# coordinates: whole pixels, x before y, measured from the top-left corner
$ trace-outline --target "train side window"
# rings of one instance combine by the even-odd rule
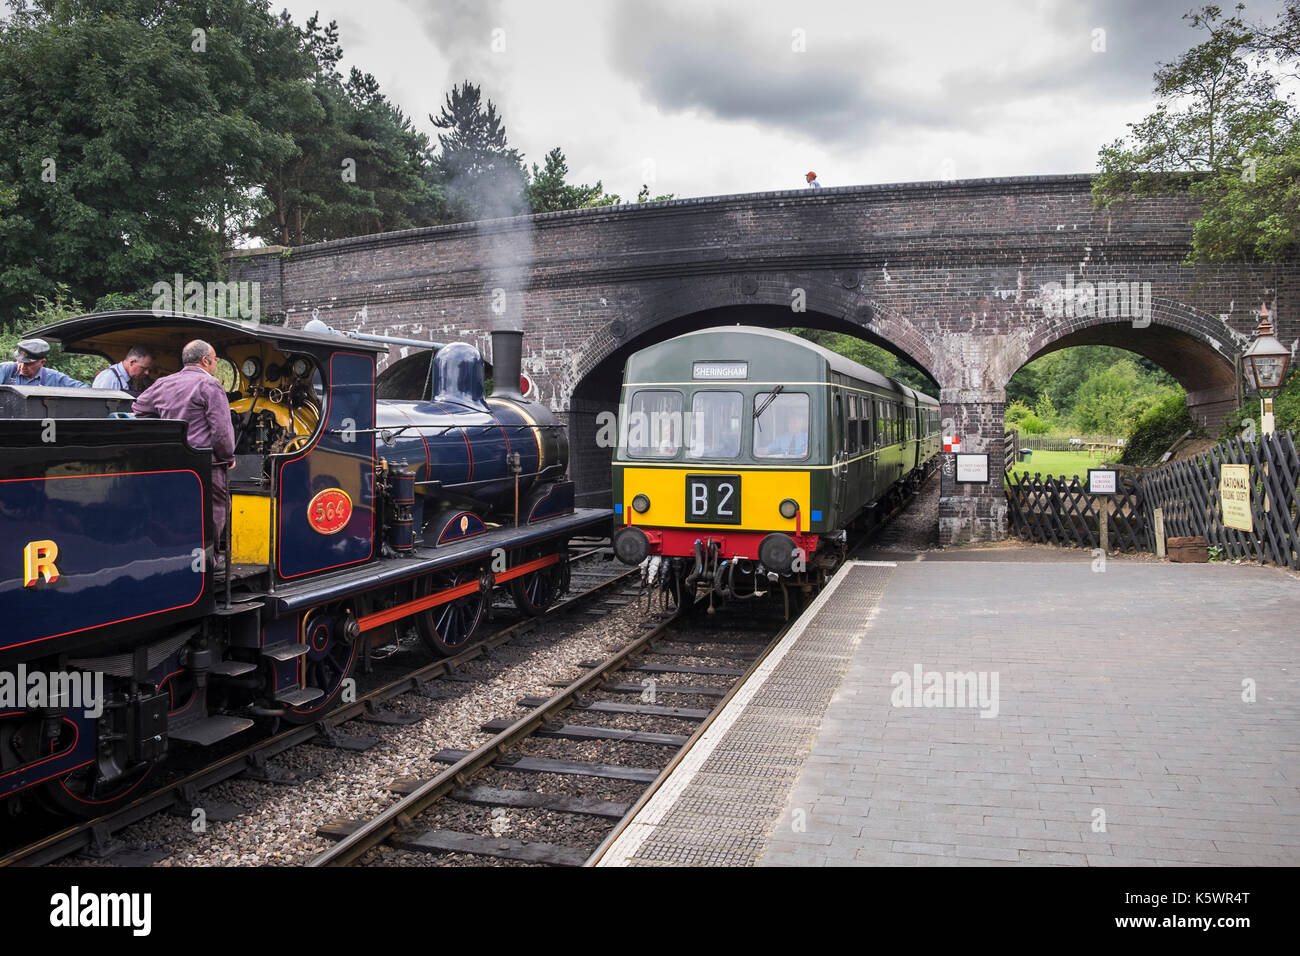
[[[680,392],[661,390],[641,390],[633,395],[623,433],[628,456],[644,458],[670,458],[676,456],[680,448],[683,432],[682,412],[683,398]]]
[[[715,458],[736,458],[740,455],[742,423],[743,395],[738,392],[698,391],[692,399],[691,431],[687,457],[700,459]]]
[[[847,442],[844,423],[843,397],[837,393],[834,397],[834,410],[836,433],[836,444],[840,452],[843,453]]]
[[[754,395],[753,454],[756,458],[798,459],[807,458],[809,453],[809,412],[810,402],[808,394],[784,392],[776,394],[769,392]]]
[[[846,444],[850,453],[855,453],[859,450],[858,405],[858,397],[851,394],[848,398],[849,409],[847,425],[847,435]]]
[[[878,400],[873,400],[874,412],[874,445],[877,449],[882,446],[885,437],[883,404]]]

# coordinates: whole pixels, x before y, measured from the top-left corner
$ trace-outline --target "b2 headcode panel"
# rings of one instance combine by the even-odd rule
[[[689,523],[741,524],[741,480],[739,475],[688,475],[686,477],[686,508],[685,521]]]

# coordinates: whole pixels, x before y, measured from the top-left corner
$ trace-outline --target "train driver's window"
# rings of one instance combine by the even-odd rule
[[[809,452],[809,396],[805,393],[782,393],[760,392],[754,396],[753,453],[756,458],[805,459]]]
[[[683,433],[682,411],[683,401],[681,393],[676,391],[642,390],[633,394],[623,432],[629,457],[654,458],[668,458],[676,456],[680,447]]]
[[[737,392],[698,391],[692,399],[691,429],[687,457],[700,459],[735,458],[740,455],[743,400],[742,394]]]

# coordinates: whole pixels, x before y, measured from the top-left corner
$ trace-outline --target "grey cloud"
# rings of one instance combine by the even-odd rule
[[[751,121],[816,136],[828,143],[863,143],[882,127],[894,125],[948,126],[952,121],[943,105],[892,91],[884,70],[890,60],[887,46],[877,39],[846,40],[843,31],[830,26],[809,28],[810,53],[792,54],[790,28],[764,28],[735,17],[645,4],[621,5],[611,19],[610,54],[611,66],[639,84],[646,98],[667,111],[699,110],[722,120]]]
[[[1026,34],[1026,42],[1039,42],[1056,55],[1025,69],[1008,71],[969,67],[946,74],[942,82],[947,95],[962,104],[993,104],[1048,93],[1088,100],[1134,100],[1152,92],[1154,74],[1160,63],[1169,63],[1206,38],[1205,32],[1192,29],[1182,16],[1198,5],[1192,0],[1153,0],[1137,4],[1124,0],[1091,0],[1085,4],[1072,0],[1054,0],[1042,9],[1034,27],[1047,29]],[[1246,11],[1247,19],[1273,20],[1280,3],[1253,3]],[[1094,30],[1104,30],[1104,52],[1093,52]],[[1225,15],[1234,12],[1224,4]]]
[[[402,0],[418,17],[428,38],[448,59],[447,81],[457,83],[466,78],[478,83],[497,74],[500,64],[490,47],[493,28],[502,27],[501,0]]]
[[[610,20],[610,65],[639,84],[644,96],[664,110],[698,110],[723,120],[752,121],[785,130],[813,134],[828,145],[863,146],[914,130],[957,131],[988,123],[1015,102],[1047,94],[1059,99],[1062,110],[1074,102],[1132,101],[1150,92],[1157,61],[1171,61],[1202,38],[1181,19],[1195,0],[1156,0],[1135,4],[1128,0],[1049,0],[1019,16],[989,17],[987,31],[969,37],[970,64],[953,69],[935,61],[940,93],[908,88],[909,75],[927,67],[913,55],[927,45],[925,35],[885,36],[871,30],[870,17],[818,17],[807,10],[789,17],[792,26],[802,21],[809,26],[809,53],[791,55],[789,29],[758,13],[744,17],[658,2],[620,4]],[[996,62],[980,63],[980,47],[991,34],[1022,31],[1023,43],[1041,45],[1048,53],[1029,66],[1008,68]],[[1279,3],[1255,4],[1248,16],[1272,19]],[[1092,52],[1093,30],[1105,29],[1105,52]],[[909,54],[905,65],[893,61],[891,46]],[[942,12],[935,14],[932,30],[943,31]]]

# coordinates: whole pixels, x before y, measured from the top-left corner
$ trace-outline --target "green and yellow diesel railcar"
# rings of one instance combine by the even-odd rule
[[[677,590],[710,585],[721,597],[744,597],[770,590],[772,581],[817,582],[842,559],[847,529],[920,480],[932,466],[941,445],[938,401],[806,340],[774,330],[737,326],[692,332],[638,351],[627,360],[621,398],[619,443],[613,463],[613,493],[617,527],[613,541],[620,560],[635,565],[654,558],[651,578]]]

